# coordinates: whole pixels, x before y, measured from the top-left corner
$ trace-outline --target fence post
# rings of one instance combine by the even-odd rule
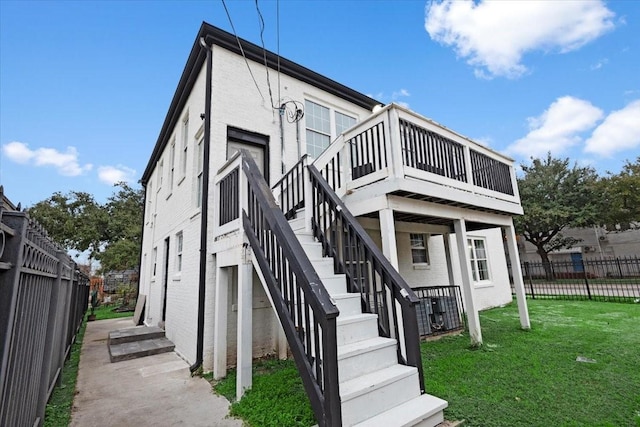
[[[589,284],[587,276],[587,272],[585,264],[583,259],[581,259],[580,262],[582,266],[582,270],[585,284],[588,296],[588,299],[591,300],[592,298],[591,292],[589,286]]]
[[[527,260],[524,264],[525,270],[525,275],[527,276],[530,288],[531,295],[532,299],[535,299],[535,295],[532,280],[530,269],[530,264]]]
[[[621,266],[619,257],[616,257],[616,263],[618,268],[619,274],[619,278],[621,279],[623,278],[623,274]]]

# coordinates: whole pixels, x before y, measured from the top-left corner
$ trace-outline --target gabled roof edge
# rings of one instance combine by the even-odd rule
[[[169,135],[179,120],[179,116],[183,108],[206,58],[206,53],[200,45],[200,39],[204,38],[208,45],[214,44],[239,55],[242,55],[236,38],[233,34],[203,22],[195,40],[172,100],[159,135],[150,158],[141,179],[142,185],[146,186],[155,165],[168,142]],[[285,74],[346,100],[363,108],[371,109],[380,102],[296,63],[280,56],[279,64],[281,73]],[[261,47],[245,40],[240,39],[245,56],[250,60],[263,64],[265,53]],[[278,55],[267,50],[266,55],[267,65],[274,70],[278,70]]]

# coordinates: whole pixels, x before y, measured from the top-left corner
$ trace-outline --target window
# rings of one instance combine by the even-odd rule
[[[305,100],[306,135],[307,154],[314,158],[319,156],[329,144],[331,137],[330,110],[326,107],[307,100]]]
[[[163,179],[163,167],[164,165],[163,160],[160,160],[158,166],[158,176],[157,178],[158,182],[158,186],[157,190],[158,192],[161,188]]]
[[[488,255],[486,249],[486,241],[482,238],[471,238],[467,240],[473,278],[474,282],[486,281],[490,280],[488,259]]]
[[[352,117],[336,111],[335,114],[335,120],[336,136],[342,134],[346,130],[356,124],[357,120]]]
[[[203,166],[204,146],[203,139],[200,139],[198,143],[197,150],[197,157],[196,162],[197,166],[196,187],[196,206],[200,207],[202,203],[203,183]]]
[[[189,120],[188,115],[184,120],[182,124],[182,153],[180,169],[180,176],[183,177],[186,175],[187,165],[188,137]]]
[[[174,138],[171,144],[170,149],[170,161],[169,182],[169,191],[171,192],[173,189],[174,182],[175,162],[175,138]]]
[[[412,260],[413,264],[428,264],[429,260],[427,242],[427,235],[423,234],[414,234],[410,234],[410,239],[412,256]]]
[[[177,272],[181,272],[182,268],[182,263],[183,241],[183,232],[180,232],[176,234],[176,270]]]
[[[147,202],[147,207],[145,211],[146,220],[148,221],[150,217],[152,210],[152,205],[153,189],[153,185],[152,181],[148,181]]]
[[[152,270],[152,277],[154,277],[156,276],[157,258],[157,247],[154,247],[153,250],[152,255],[153,259]]]

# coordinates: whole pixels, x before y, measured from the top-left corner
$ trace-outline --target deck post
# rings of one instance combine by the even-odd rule
[[[387,208],[379,210],[379,216],[381,233],[382,247],[382,251],[393,267],[397,270],[399,265],[397,247],[395,228],[393,213],[393,209]]]
[[[237,400],[240,400],[246,390],[251,388],[252,384],[252,313],[253,282],[252,267],[251,261],[244,258],[238,266],[238,283],[237,322],[237,370],[236,393]],[[248,247],[243,250],[249,252]]]
[[[214,305],[215,307],[214,312],[213,363],[214,379],[220,379],[225,377],[227,372],[227,330],[228,308],[228,299],[229,279],[228,268],[218,266],[216,269],[215,298]]]
[[[454,272],[453,267],[451,252],[450,233],[446,233],[442,235],[444,246],[445,256],[448,274],[449,286],[455,286]]]
[[[474,298],[473,280],[472,273],[470,266],[470,259],[467,247],[467,240],[466,223],[464,219],[454,219],[454,224],[458,254],[460,263],[460,269],[462,277],[462,286],[465,305],[470,336],[472,345],[481,345],[483,341],[482,336],[478,312]]]
[[[520,266],[520,260],[517,245],[516,237],[514,229],[513,220],[511,220],[511,225],[502,227],[505,233],[508,252],[512,268],[511,267],[512,273],[520,319],[521,327],[524,329],[529,329],[531,328],[522,273]]]

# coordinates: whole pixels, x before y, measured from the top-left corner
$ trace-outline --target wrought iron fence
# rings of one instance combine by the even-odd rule
[[[43,422],[45,407],[54,387],[60,381],[62,369],[88,306],[89,278],[78,271],[72,259],[49,239],[43,229],[23,212],[1,212],[0,281],[0,426],[40,426]]]
[[[572,261],[543,263],[539,262],[525,262],[521,264],[522,273],[526,295],[531,298],[540,298],[631,302],[640,299],[640,259],[636,257],[619,258],[577,259]]]

